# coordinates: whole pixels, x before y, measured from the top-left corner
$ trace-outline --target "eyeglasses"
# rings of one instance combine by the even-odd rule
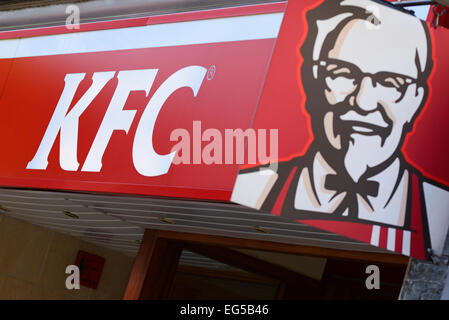
[[[355,90],[360,85],[362,80],[366,77],[370,77],[375,85],[379,84],[384,87],[396,90],[400,95],[397,101],[401,100],[409,86],[418,82],[418,80],[407,76],[395,73],[383,71],[375,73],[376,74],[362,72],[356,65],[343,61],[335,59],[329,59],[327,60],[322,60],[316,61],[312,64],[319,67],[318,78],[326,79],[328,76],[333,80],[337,80],[345,88],[339,88],[340,91],[351,92]]]

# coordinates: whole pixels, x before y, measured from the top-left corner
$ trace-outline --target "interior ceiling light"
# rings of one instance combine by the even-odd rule
[[[165,223],[172,224],[176,224],[172,219],[166,218],[160,218],[159,220]]]
[[[257,226],[253,226],[252,229],[253,229],[260,232],[269,234],[270,232],[264,228]]]
[[[63,212],[63,214],[71,218],[75,219],[79,219],[79,216],[75,214],[65,210],[61,211]]]

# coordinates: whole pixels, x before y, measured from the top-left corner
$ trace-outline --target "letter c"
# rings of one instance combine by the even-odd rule
[[[134,140],[132,153],[134,166],[139,173],[145,176],[159,176],[167,173],[170,167],[176,152],[164,155],[157,154],[153,146],[153,132],[157,118],[163,105],[170,95],[180,88],[187,87],[191,88],[195,98],[200,88],[207,70],[206,68],[199,66],[190,66],[182,69],[171,75],[157,90],[147,105],[143,113],[136,131]]]

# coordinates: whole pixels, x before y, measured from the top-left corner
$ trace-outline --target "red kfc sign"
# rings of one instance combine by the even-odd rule
[[[213,133],[250,128],[286,4],[267,5],[153,17],[146,20],[138,19],[139,24],[114,22],[92,26],[81,26],[80,32],[56,29],[54,35],[43,35],[40,30],[35,37],[0,40],[0,82],[3,94],[0,101],[1,136],[0,144],[10,155],[0,160],[0,184],[8,186],[111,192],[194,198],[229,200],[239,165],[235,162],[222,165],[217,161],[210,163],[198,162],[196,148],[201,152],[214,142]],[[182,130],[190,132],[192,143],[191,163],[176,164],[176,144],[185,143]],[[198,122],[202,128],[196,131]]]

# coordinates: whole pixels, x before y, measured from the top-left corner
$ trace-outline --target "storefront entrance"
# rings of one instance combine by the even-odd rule
[[[390,253],[371,253],[275,243],[267,241],[240,239],[236,238],[151,230],[147,229],[135,263],[125,295],[124,299],[304,299],[374,299],[397,300],[407,268],[408,258]],[[379,289],[368,289],[365,283],[370,274],[365,271],[370,264],[379,267],[380,283]],[[182,265],[178,264],[182,252],[184,256],[190,255],[196,266]],[[198,265],[200,260],[204,266]]]

